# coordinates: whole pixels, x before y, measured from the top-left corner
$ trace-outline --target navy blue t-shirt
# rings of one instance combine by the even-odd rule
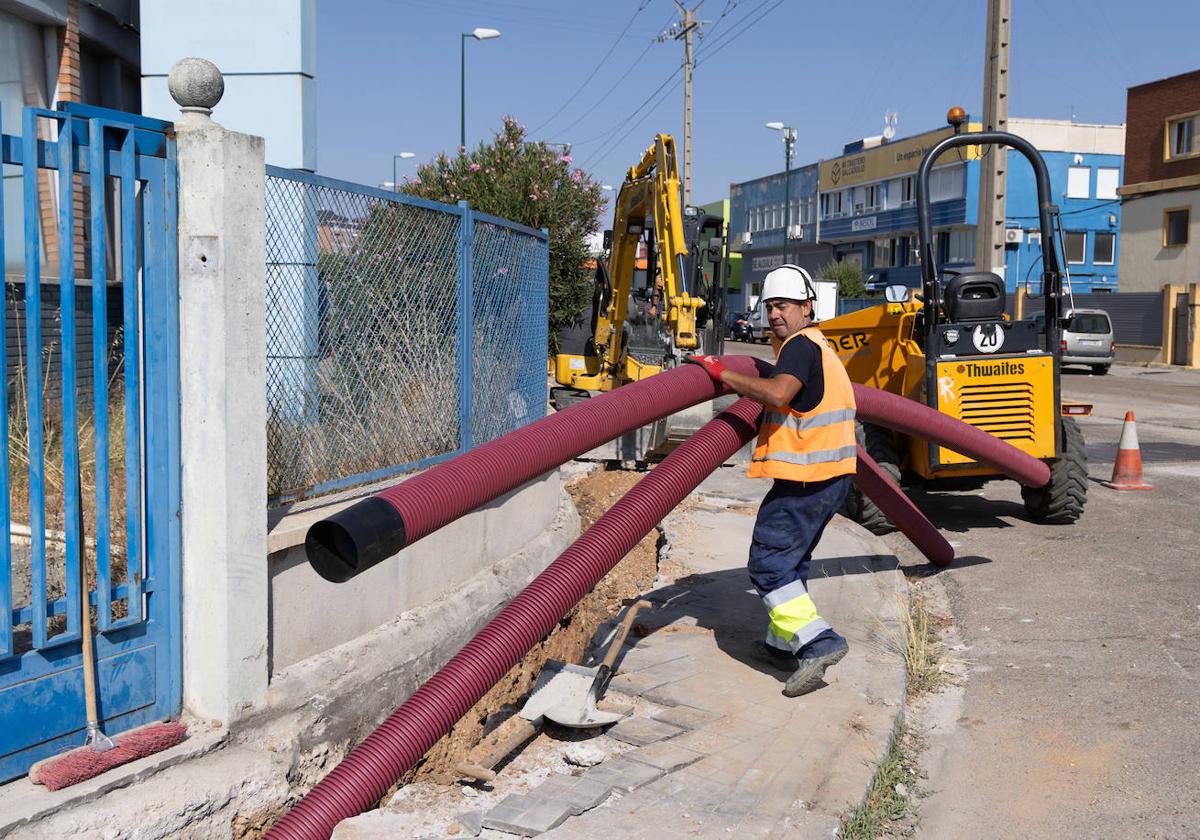
[[[823,398],[824,388],[822,354],[820,347],[806,336],[800,335],[785,344],[775,365],[774,374],[784,373],[794,376],[802,382],[803,386],[791,403],[791,409],[800,412],[812,411]]]

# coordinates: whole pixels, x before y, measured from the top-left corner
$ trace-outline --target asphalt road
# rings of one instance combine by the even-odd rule
[[[963,661],[967,675],[961,686],[936,699],[927,721],[927,780],[918,836],[926,838],[1200,838],[1200,455],[1200,372],[1116,365],[1106,377],[1068,369],[1063,376],[1063,397],[1094,404],[1094,416],[1079,419],[1087,442],[1091,482],[1084,517],[1071,526],[1036,525],[1027,519],[1016,483],[1000,480],[966,492],[908,486],[909,494],[955,544],[959,560],[933,576],[932,586],[942,588],[961,647],[950,654]],[[1135,411],[1146,477],[1155,490],[1119,493],[1096,483],[1110,477],[1123,419],[1127,410]],[[901,535],[884,538],[911,572],[933,572]],[[772,358],[769,346],[727,343],[726,352]]]
[[[932,735],[940,757],[925,786],[933,793],[922,803],[920,837],[1200,838],[1200,559],[1196,508],[1200,495],[1200,373],[1116,365],[1108,376],[1065,373],[1064,396],[1095,404],[1095,417],[1080,420],[1087,442],[1091,482],[1085,515],[1072,526],[1041,526],[1027,520],[1014,482],[993,482],[976,491],[909,490],[915,501],[955,544],[960,560],[935,578],[945,591],[963,649],[952,654],[966,661],[968,676],[953,702],[960,704]],[[1110,476],[1125,410],[1136,412],[1146,478],[1156,487],[1150,492],[1114,492],[1095,483]],[[901,536],[885,537],[907,567],[925,566]]]

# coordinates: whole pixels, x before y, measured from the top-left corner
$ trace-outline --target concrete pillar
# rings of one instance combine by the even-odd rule
[[[1200,315],[1200,284],[1194,283],[1188,285],[1188,334],[1186,338],[1188,343],[1187,364],[1189,368],[1200,367],[1200,330],[1197,326],[1197,320]]]
[[[1173,365],[1174,354],[1177,338],[1174,333],[1174,320],[1176,300],[1178,295],[1184,292],[1185,286],[1178,284],[1164,284],[1162,288],[1163,302],[1162,310],[1163,314],[1162,343],[1160,362]]]
[[[170,91],[184,114],[176,123],[179,179],[178,248],[180,303],[183,623],[183,702],[194,714],[230,725],[262,703],[267,689],[268,591],[266,497],[265,278],[265,199],[264,140],[227,130],[208,117],[223,91],[223,81],[215,64],[190,57],[177,63],[170,73]]]

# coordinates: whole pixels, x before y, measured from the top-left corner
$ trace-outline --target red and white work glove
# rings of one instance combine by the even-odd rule
[[[705,355],[699,356],[693,355],[689,355],[684,357],[683,361],[701,366],[712,379],[719,384],[721,383],[721,375],[727,368],[716,355]]]

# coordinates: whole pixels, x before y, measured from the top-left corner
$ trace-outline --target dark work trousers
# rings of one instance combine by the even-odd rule
[[[749,577],[771,613],[773,596],[776,601],[805,595],[813,551],[828,524],[841,505],[850,487],[852,477],[845,475],[823,481],[807,483],[777,479],[761,504],[754,529],[748,564]],[[823,655],[840,644],[841,637],[818,616],[809,626],[807,632],[802,629],[792,641],[792,655],[804,658]],[[768,647],[772,644],[768,633]]]

